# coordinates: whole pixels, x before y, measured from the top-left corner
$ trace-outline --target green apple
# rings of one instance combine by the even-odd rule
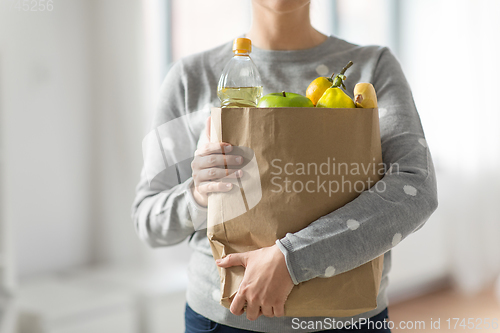
[[[314,107],[312,101],[308,98],[302,95],[294,93],[287,92],[283,92],[279,93],[271,93],[266,95],[262,97],[257,106],[258,107],[276,108],[277,107]]]

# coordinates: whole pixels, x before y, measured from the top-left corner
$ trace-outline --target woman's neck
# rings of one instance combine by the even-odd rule
[[[312,27],[309,14],[309,5],[290,12],[281,13],[277,13],[259,4],[254,3],[253,8],[252,25],[246,37],[252,39],[252,44],[261,49],[276,50],[295,50],[311,48],[320,44],[326,40],[327,36],[319,32]]]

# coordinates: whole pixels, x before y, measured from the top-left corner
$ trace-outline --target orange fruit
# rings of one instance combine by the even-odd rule
[[[324,77],[318,77],[311,82],[306,91],[306,97],[307,97],[312,101],[315,106],[326,90],[332,86],[333,80],[330,76],[330,78]],[[333,73],[332,76],[333,78]]]

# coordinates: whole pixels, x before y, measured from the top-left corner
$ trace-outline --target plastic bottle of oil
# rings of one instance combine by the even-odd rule
[[[247,38],[236,38],[233,43],[233,50],[234,56],[226,65],[223,71],[218,84],[218,96],[221,102],[221,107],[256,107],[256,106],[263,94],[263,89],[260,75],[254,63],[249,55],[251,51],[251,40]]]

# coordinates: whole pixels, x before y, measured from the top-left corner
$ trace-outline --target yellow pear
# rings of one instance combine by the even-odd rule
[[[377,108],[377,98],[375,90],[372,84],[368,83],[357,83],[354,89],[354,100],[356,107],[361,108]]]
[[[353,101],[341,88],[341,87],[345,88],[343,81],[347,78],[344,74],[349,67],[353,64],[351,60],[340,72],[335,78],[331,87],[326,90],[318,101],[316,105],[317,107],[334,108],[355,108],[355,105]]]
[[[352,99],[343,91],[338,86],[333,88],[328,88],[318,102],[316,106],[318,107],[333,108],[354,108],[356,107]]]

